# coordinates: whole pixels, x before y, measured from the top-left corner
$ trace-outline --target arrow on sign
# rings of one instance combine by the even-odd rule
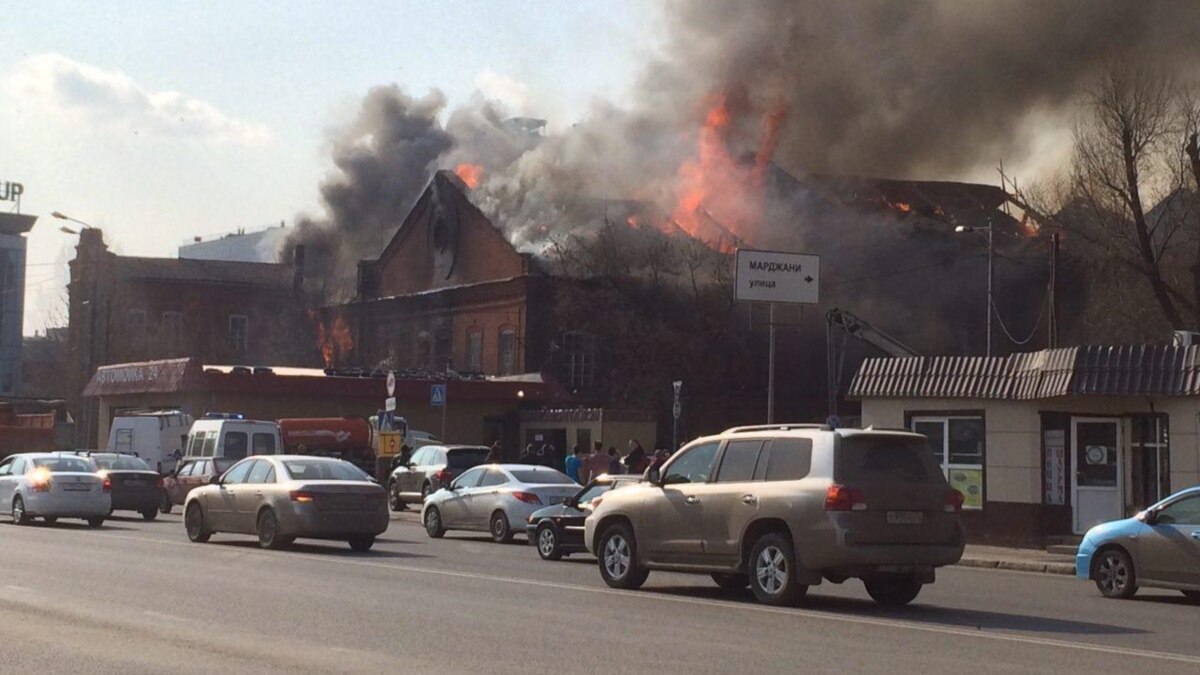
[[[815,280],[814,279],[811,275],[809,275],[805,277],[806,284],[807,283],[811,283]]]

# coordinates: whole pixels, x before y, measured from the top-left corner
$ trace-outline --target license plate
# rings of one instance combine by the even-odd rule
[[[123,484],[129,487],[144,487],[146,484],[146,482],[142,480],[126,480]]]
[[[563,503],[567,499],[564,497],[550,497],[550,505],[555,505]]]
[[[65,491],[90,491],[90,486],[85,484],[75,483],[70,483],[62,485]]]
[[[923,513],[919,511],[888,511],[886,516],[888,524],[909,525],[916,525],[923,523]]]

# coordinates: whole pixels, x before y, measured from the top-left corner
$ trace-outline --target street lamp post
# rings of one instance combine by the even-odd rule
[[[95,229],[90,224],[69,216],[58,211],[54,211],[51,215],[57,219],[73,222],[81,225],[83,229]],[[74,231],[64,226],[60,228],[60,230],[70,234],[78,234]]]
[[[958,225],[954,231],[959,233],[983,231],[987,233],[987,281],[986,354],[989,358],[992,354],[992,332],[994,263],[994,255],[993,236],[994,228],[989,219],[989,224],[985,227],[977,227]]]

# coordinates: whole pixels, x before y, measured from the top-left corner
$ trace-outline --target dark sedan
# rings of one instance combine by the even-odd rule
[[[527,524],[527,538],[529,543],[537,548],[540,557],[545,560],[558,560],[569,554],[586,552],[584,541],[584,523],[591,510],[608,491],[638,482],[642,476],[632,475],[602,475],[592,480],[575,495],[564,502],[538,510],[529,517]]]
[[[147,522],[154,520],[157,516],[163,493],[163,478],[143,460],[135,456],[112,453],[93,453],[89,455],[102,474],[106,474],[110,479],[112,487],[112,511],[126,510],[139,512]]]

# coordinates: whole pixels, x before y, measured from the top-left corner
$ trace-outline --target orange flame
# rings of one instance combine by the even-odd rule
[[[336,366],[340,358],[349,354],[354,349],[354,342],[350,328],[347,322],[339,315],[335,317],[332,323],[327,326],[316,310],[309,310],[309,317],[317,323],[317,346],[321,353],[326,368],[332,368]]]
[[[712,97],[699,134],[696,155],[682,162],[677,172],[676,202],[669,222],[661,226],[668,231],[677,229],[705,242],[714,249],[728,252],[736,248],[739,242],[754,241],[762,217],[765,177],[777,144],[778,134],[786,115],[785,109],[781,104],[766,117],[761,144],[752,164],[736,161],[726,141],[732,119],[726,96]]]
[[[454,172],[469,188],[473,189],[477,188],[481,181],[484,170],[482,166],[475,164],[463,163],[456,166]]]

